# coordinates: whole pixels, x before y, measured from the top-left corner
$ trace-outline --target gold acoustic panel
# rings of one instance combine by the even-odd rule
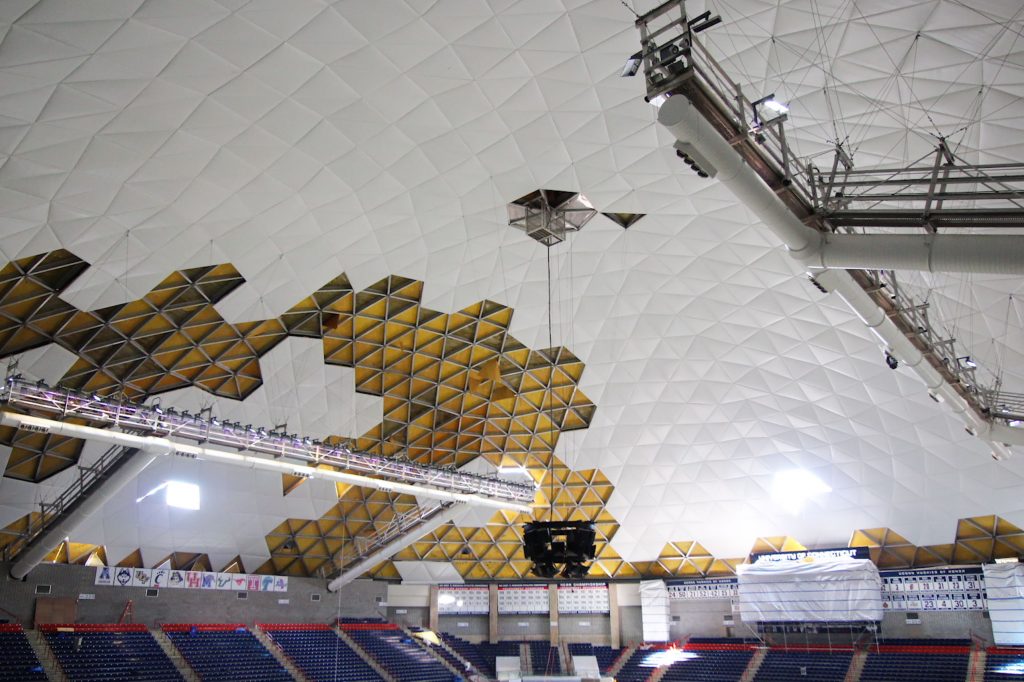
[[[357,293],[342,274],[277,318],[232,325],[221,318],[214,305],[244,281],[230,263],[173,272],[142,299],[94,311],[79,311],[58,296],[88,265],[67,251],[60,250],[12,262],[0,271],[0,356],[7,357],[48,343],[58,343],[79,358],[61,381],[68,387],[136,400],[191,384],[223,397],[243,400],[262,383],[259,358],[288,335],[323,339],[324,362],[353,367],[357,391],[383,397],[382,421],[365,434],[331,436],[368,452],[457,467],[481,456],[496,466],[522,465],[539,485],[536,501],[541,516],[562,520],[592,520],[597,526],[597,554],[591,577],[623,578],[730,575],[745,558],[718,558],[694,540],[668,543],[654,561],[626,562],[609,546],[619,524],[604,508],[614,488],[599,470],[573,471],[551,455],[561,433],[588,426],[596,407],[577,387],[585,365],[565,348],[530,350],[508,334],[513,310],[486,300],[448,315],[421,307],[422,282],[393,275]],[[182,550],[147,564],[199,570],[247,571],[302,576],[322,574],[360,547],[368,535],[417,503],[416,498],[339,484],[337,505],[319,519],[286,519],[266,536],[271,559],[259,567],[244,567],[237,557],[225,566],[211,566],[206,555]],[[394,559],[452,562],[466,579],[529,579],[520,530],[527,516],[499,511],[476,527],[447,524],[401,551]],[[961,519],[953,544],[917,548],[889,528],[855,531],[849,544],[868,546],[880,567],[928,566],[954,562],[977,562],[1024,552],[1024,532],[995,516]],[[14,448],[5,475],[36,482],[76,463],[82,442],[4,428],[0,440]],[[48,557],[57,562],[141,566],[144,560],[138,549],[124,557],[107,557],[103,547],[67,541]],[[796,538],[759,538],[750,552],[802,550]],[[16,544],[28,525],[30,514],[0,531],[0,549]],[[374,577],[399,578],[389,560],[369,571]],[[285,495],[300,486],[303,480],[285,476],[282,484]]]

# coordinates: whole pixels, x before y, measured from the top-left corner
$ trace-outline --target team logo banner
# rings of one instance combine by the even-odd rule
[[[94,584],[100,586],[137,587],[169,589],[229,590],[259,592],[288,592],[288,577],[279,576],[223,573],[158,568],[154,569],[123,567],[104,567],[97,567]]]

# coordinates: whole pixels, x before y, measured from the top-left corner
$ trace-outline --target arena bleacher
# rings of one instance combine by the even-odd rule
[[[417,644],[411,641],[410,637],[395,625],[386,623],[341,623],[341,630],[349,637],[383,669],[400,682],[451,682],[454,674],[439,661]]]
[[[14,682],[19,681],[30,682],[47,679],[40,662],[30,644],[21,624],[0,624],[0,681],[7,682]]]
[[[136,681],[141,682],[169,682],[183,680],[181,675],[145,625],[71,624],[67,625],[45,625],[41,627],[48,645],[52,651],[66,677],[71,681],[94,682]]]
[[[265,631],[293,664],[312,682],[374,682],[380,676],[326,624],[259,624],[260,628]]]
[[[242,678],[270,682],[287,682],[293,679],[280,663],[243,624],[164,624],[162,629],[192,668],[204,682],[236,682]]]
[[[853,654],[853,648],[832,647],[797,649],[783,648],[769,649],[754,678],[754,682],[789,682],[793,680],[804,682],[841,682],[845,679]]]

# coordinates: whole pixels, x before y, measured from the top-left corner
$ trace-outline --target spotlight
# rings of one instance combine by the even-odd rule
[[[631,77],[636,75],[642,63],[642,52],[637,52],[629,57],[626,61],[624,66],[620,74],[621,77]]]
[[[897,369],[899,364],[897,358],[891,354],[887,349],[884,353],[885,357],[885,361],[888,367],[893,370]]]
[[[211,416],[210,421],[211,425],[216,426],[220,426],[221,422],[215,417]]]

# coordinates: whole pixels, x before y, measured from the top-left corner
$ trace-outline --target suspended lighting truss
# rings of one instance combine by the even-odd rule
[[[172,439],[171,444],[181,455],[196,456],[204,451],[213,456],[233,454],[212,449],[247,451],[267,456],[282,469],[293,463],[299,472],[325,465],[356,474],[363,481],[372,476],[373,487],[429,496],[439,496],[452,501],[479,502],[502,508],[529,508],[536,492],[533,485],[444,468],[428,466],[354,451],[347,447],[217,419],[211,415],[189,414],[165,407],[121,401],[61,388],[51,388],[44,383],[27,381],[16,375],[7,376],[0,398],[0,404],[35,414],[41,412],[54,415],[58,421],[73,418],[82,419],[96,427],[112,427],[125,431]],[[33,428],[24,418],[19,418],[21,428]]]
[[[667,105],[676,97],[686,99],[702,121],[676,142],[677,154],[705,176],[717,177],[763,214],[764,222],[781,236],[793,256],[806,264],[813,283],[824,291],[845,289],[844,299],[863,293],[892,326],[868,324],[877,334],[883,326],[901,338],[881,339],[920,359],[912,365],[934,396],[948,395],[969,431],[991,442],[994,457],[1003,458],[1010,452],[1003,444],[1020,441],[1024,396],[979,385],[973,368],[964,367],[954,340],[939,336],[927,321],[927,306],[916,302],[898,288],[894,269],[1006,273],[1024,272],[1024,243],[1019,235],[962,234],[962,230],[1024,227],[1024,164],[970,164],[963,161],[940,139],[930,164],[913,163],[903,168],[857,169],[841,144],[836,147],[831,169],[824,173],[812,163],[802,164],[787,144],[784,124],[788,118],[783,106],[770,119],[757,113],[771,97],[750,100],[695,37],[710,22],[706,13],[689,20],[683,0],[669,0],[635,20],[641,39],[641,58],[646,85],[646,100],[670,114],[679,133],[682,107]],[[819,275],[829,268],[840,269],[825,288]],[[945,227],[961,228],[961,235],[937,235]],[[921,235],[891,233],[900,229],[913,228]],[[729,153],[715,154],[725,148],[712,136],[729,144]],[[864,233],[871,228],[884,228],[880,234]]]

